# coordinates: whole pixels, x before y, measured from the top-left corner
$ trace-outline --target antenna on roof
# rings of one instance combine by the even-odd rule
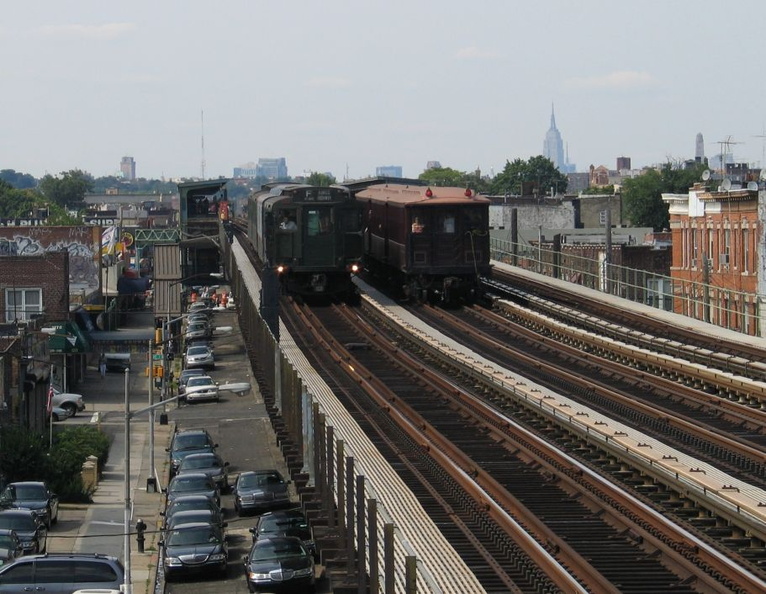
[[[747,185],[747,190],[752,191],[757,191],[758,189],[758,183],[754,181],[750,181]]]
[[[205,156],[204,128],[204,109],[201,112],[201,179],[204,180],[205,178],[205,169],[206,165]]]
[[[721,187],[722,190],[727,192],[731,190],[732,184],[731,180],[728,178],[724,178],[722,182]]]
[[[710,179],[711,175],[711,171],[707,169],[705,170],[704,170],[701,177],[703,181],[707,181]]]

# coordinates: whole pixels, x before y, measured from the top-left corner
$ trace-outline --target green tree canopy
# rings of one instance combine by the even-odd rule
[[[552,187],[556,193],[562,193],[566,191],[568,184],[568,178],[556,168],[551,160],[541,155],[532,157],[527,161],[518,158],[511,162],[507,161],[504,170],[493,179],[490,185],[490,192],[495,195],[503,195],[507,193],[517,195],[522,195],[531,188],[533,193],[544,196]]]
[[[429,169],[420,174],[418,178],[436,187],[440,186],[445,187],[461,187],[470,188],[478,192],[485,192],[489,189],[489,184],[487,180],[481,176],[481,172],[478,170],[471,172],[464,172],[447,167],[438,167]]]
[[[91,175],[78,169],[60,173],[58,176],[45,175],[40,181],[39,188],[47,200],[51,202],[67,208],[80,208],[87,193],[91,191],[94,186],[94,180]]]
[[[323,173],[316,172],[312,172],[306,180],[307,184],[314,186],[326,187],[336,183],[336,178],[330,175]]]
[[[668,205],[662,201],[662,193],[686,193],[693,184],[700,179],[702,172],[705,168],[705,164],[698,164],[691,168],[684,168],[677,164],[667,162],[659,169],[650,169],[637,177],[626,179],[623,184],[622,196],[626,213],[632,225],[652,228],[657,231],[669,228],[669,218]]]
[[[29,189],[37,187],[37,180],[31,175],[18,172],[12,169],[4,169],[0,171],[0,179],[5,181],[15,188],[20,189]]]

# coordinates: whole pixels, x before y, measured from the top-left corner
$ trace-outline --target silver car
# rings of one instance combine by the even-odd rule
[[[198,345],[200,346],[193,346],[187,349],[185,357],[185,366],[187,369],[194,368],[202,368],[212,370],[215,368],[215,359],[213,351],[207,346]]]
[[[219,401],[219,389],[218,384],[209,375],[190,377],[184,390],[184,399],[188,402],[200,400],[212,400]]]

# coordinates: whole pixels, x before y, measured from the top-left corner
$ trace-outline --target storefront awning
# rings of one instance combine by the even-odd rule
[[[49,350],[51,354],[60,353],[68,354],[71,353],[85,353],[90,351],[91,346],[89,340],[76,323],[69,321],[64,322],[56,322],[46,326],[43,331],[50,334],[49,341]]]

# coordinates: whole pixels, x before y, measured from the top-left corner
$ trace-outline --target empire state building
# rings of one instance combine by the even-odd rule
[[[560,133],[556,126],[554,110],[552,105],[551,119],[550,122],[550,127],[546,134],[544,142],[543,155],[550,160],[557,169],[562,173],[568,173],[574,168],[570,166],[565,158],[564,148],[562,138]]]

